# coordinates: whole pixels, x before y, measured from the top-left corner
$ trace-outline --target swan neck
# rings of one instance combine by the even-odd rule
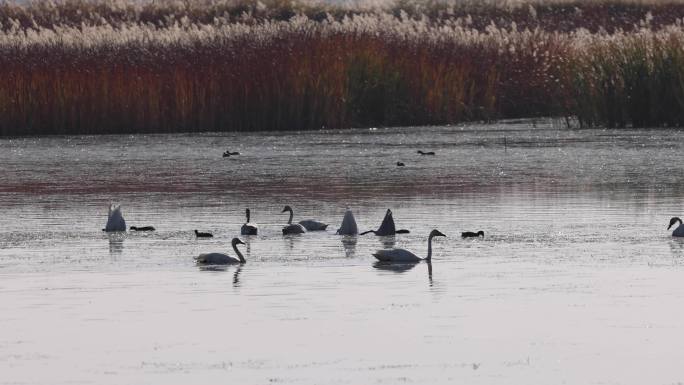
[[[246,212],[246,223],[250,223],[250,212],[248,209]]]
[[[238,257],[240,261],[240,263],[246,263],[246,261],[243,255],[239,250],[237,247],[237,243],[233,242],[232,246],[235,253]]]
[[[288,224],[292,224],[293,216],[293,210],[290,209],[289,212],[289,217]]]
[[[428,250],[427,257],[424,259],[427,261],[431,261],[432,253],[432,241],[433,237],[431,235],[428,240]]]

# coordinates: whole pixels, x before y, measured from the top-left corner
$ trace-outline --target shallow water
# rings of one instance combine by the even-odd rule
[[[684,327],[684,242],[672,239],[666,228],[670,218],[682,212],[684,133],[674,130],[565,130],[547,122],[534,125],[525,121],[493,125],[274,134],[217,134],[20,138],[0,141],[0,384],[241,383],[349,384],[374,383],[676,384],[683,381],[681,350]],[[247,265],[214,269],[195,267],[192,257],[202,252],[226,251],[244,221],[244,207],[251,207],[253,220],[261,225],[259,236],[245,237]],[[377,266],[371,252],[391,244],[425,254],[427,233],[436,227],[449,237],[435,240],[432,265]],[[398,228],[409,228],[412,233],[383,239],[374,236],[342,237],[334,234],[347,206],[353,209],[361,230],[378,227],[386,208],[392,208]],[[286,203],[295,208],[295,219],[316,218],[331,224],[327,232],[284,237],[279,233],[288,216],[279,212]],[[155,225],[157,232],[108,235],[103,232],[109,201],[121,202],[128,225]],[[462,240],[459,233],[468,230],[485,230],[485,239]],[[215,232],[213,240],[195,240],[193,229]],[[242,152],[239,157],[221,158],[225,149]],[[438,152],[435,157],[416,155],[417,148]]]

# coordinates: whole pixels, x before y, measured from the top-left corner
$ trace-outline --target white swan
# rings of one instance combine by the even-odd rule
[[[393,215],[390,209],[388,209],[384,218],[380,226],[377,231],[375,230],[370,230],[362,233],[359,235],[364,235],[369,233],[373,233],[378,236],[386,236],[405,233],[409,233],[409,230],[402,229],[400,230],[396,230],[395,223],[393,219]]]
[[[293,216],[293,211],[289,206],[285,206],[285,207],[281,213],[289,212],[290,213],[288,222],[286,226],[282,228],[283,235],[292,234],[299,234],[304,233],[307,231],[305,227],[300,224],[292,224]]]
[[[337,231],[337,234],[342,235],[358,235],[358,227],[351,209],[347,208],[344,215],[342,223],[340,227]]]
[[[256,224],[250,223],[250,210],[248,207],[246,210],[246,222],[241,228],[241,235],[257,235],[258,229]]]
[[[684,224],[683,224],[681,219],[677,217],[673,217],[670,221],[668,228],[668,230],[675,224],[679,221],[679,226],[673,231],[672,236],[677,237],[684,237]]]
[[[201,254],[193,259],[199,264],[209,264],[213,265],[222,264],[242,264],[246,262],[242,254],[237,248],[237,244],[245,244],[238,238],[233,238],[231,243],[232,247],[239,259],[237,259],[226,254],[220,253],[211,253]]]
[[[302,220],[297,223],[302,226],[308,231],[325,231],[328,225],[324,223],[318,221],[312,220]],[[293,212],[292,208],[288,205],[286,205],[281,213],[290,212],[290,221],[288,222],[290,225],[293,217]]]
[[[126,225],[125,221],[121,212],[121,207],[118,205],[111,204],[109,208],[108,216],[108,220],[105,229],[102,230],[108,232],[119,231],[126,231]]]
[[[424,260],[430,262],[432,255],[432,239],[436,236],[446,236],[436,229],[430,232],[428,239],[428,253],[426,258],[421,258],[409,251],[404,249],[377,250],[373,255],[375,257],[379,260],[384,262],[407,263],[416,263]]]

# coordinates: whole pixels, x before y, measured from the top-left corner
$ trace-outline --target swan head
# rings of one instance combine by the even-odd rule
[[[672,226],[676,224],[677,222],[682,223],[682,221],[681,219],[677,217],[672,217],[670,221],[667,229],[669,230]]]
[[[437,236],[441,236],[445,237],[447,236],[439,231],[440,230],[434,229],[434,231],[433,229],[429,235],[430,238]]]
[[[240,244],[244,244],[242,245],[246,244],[241,240],[238,238],[233,238],[232,241],[232,245],[234,246]]]
[[[484,237],[484,231],[481,231],[481,230],[477,232],[478,236],[480,236]]]
[[[282,213],[288,212],[292,212],[293,211],[291,207],[288,205],[286,205],[281,212]]]
[[[137,230],[137,227],[135,226],[130,226],[129,230]]]

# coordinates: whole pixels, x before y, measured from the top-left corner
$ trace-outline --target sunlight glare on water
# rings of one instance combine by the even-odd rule
[[[241,383],[343,384],[450,383],[486,384],[497,383],[673,384],[684,381],[681,371],[684,322],[684,242],[672,238],[666,228],[671,216],[682,216],[684,133],[676,130],[566,130],[548,122],[536,125],[523,121],[490,125],[287,133],[154,135],[15,138],[0,141],[0,384]],[[198,253],[230,250],[230,240],[238,234],[248,206],[260,235],[244,237],[246,265],[215,268],[197,267],[192,260]],[[396,245],[426,256],[426,235],[435,227],[448,236],[434,239],[433,265],[378,265],[371,254],[377,249]],[[335,235],[346,206],[353,209],[361,232],[379,226],[386,209],[392,208],[397,226],[412,232],[389,237]],[[103,234],[109,202],[120,202],[128,225],[155,225],[155,233]],[[288,216],[280,213],[285,204],[293,206],[296,220],[314,218],[330,224],[328,231],[283,237],[280,230]],[[461,240],[460,231],[485,231],[485,238]],[[214,239],[194,239],[193,229],[215,232]],[[239,157],[221,158],[226,149],[242,153]],[[437,152],[436,156],[418,156],[418,149]]]

